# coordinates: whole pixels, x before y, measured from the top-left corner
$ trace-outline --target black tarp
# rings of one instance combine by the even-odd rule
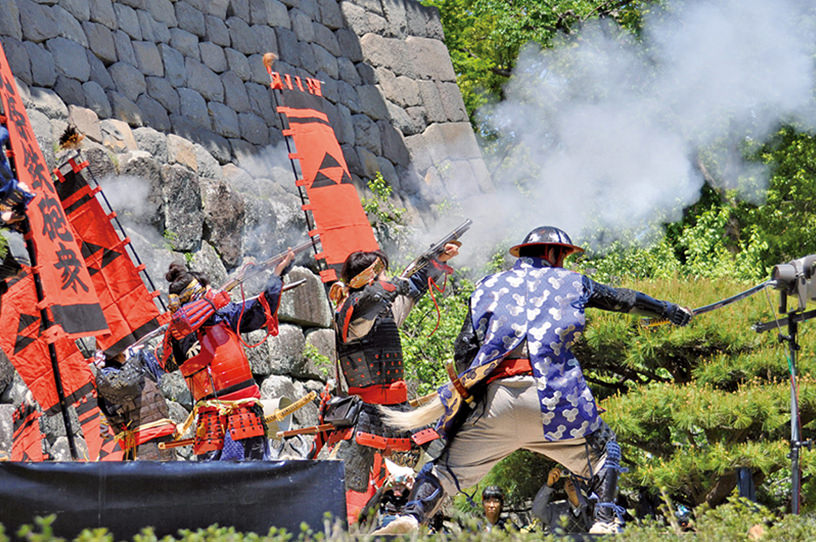
[[[325,512],[345,522],[345,500],[342,461],[286,461],[216,462],[46,462],[42,463],[0,462],[0,521],[8,532],[14,532],[21,524],[33,524],[34,517],[57,514],[53,526],[56,536],[72,538],[84,528],[107,527],[118,540],[130,538],[146,526],[152,526],[158,536],[175,535],[179,529],[198,529],[214,524],[235,527],[238,531],[265,534],[273,525],[297,533],[303,521],[314,530],[322,530]]]

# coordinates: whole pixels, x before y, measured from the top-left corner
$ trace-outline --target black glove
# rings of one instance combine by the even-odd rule
[[[666,302],[666,307],[664,315],[671,323],[680,326],[684,326],[688,324],[692,318],[692,314],[689,310],[674,303]]]

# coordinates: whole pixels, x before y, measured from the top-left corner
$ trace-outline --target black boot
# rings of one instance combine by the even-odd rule
[[[445,495],[444,491],[439,480],[431,471],[433,464],[427,463],[418,474],[415,480],[414,485],[408,497],[408,501],[399,516],[391,522],[377,530],[372,534],[397,534],[410,532],[418,529],[421,524],[426,524],[436,511]]]
[[[609,441],[606,445],[607,456],[603,467],[593,479],[592,487],[599,500],[595,505],[594,522],[589,532],[593,534],[601,534],[618,533],[622,530],[624,510],[616,504],[618,489],[618,477],[621,470],[620,463],[621,454],[619,445],[614,441]]]

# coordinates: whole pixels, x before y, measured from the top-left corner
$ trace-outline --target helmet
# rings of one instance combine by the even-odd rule
[[[569,250],[566,255],[584,251],[584,249],[573,244],[569,236],[562,230],[556,227],[550,226],[541,226],[529,232],[522,242],[522,243],[514,246],[509,249],[509,253],[513,256],[518,257],[520,248],[528,246],[543,245],[555,245],[564,247]]]

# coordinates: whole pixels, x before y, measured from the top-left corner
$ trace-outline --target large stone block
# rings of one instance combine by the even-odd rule
[[[90,20],[104,25],[114,31],[117,27],[116,14],[114,10],[112,0],[88,0],[90,17]]]
[[[388,116],[392,125],[403,134],[409,135],[421,132],[425,126],[422,122],[422,116],[410,116],[405,109],[389,101],[386,104],[388,111]]]
[[[219,77],[208,67],[199,61],[194,59],[188,58],[185,62],[185,66],[187,74],[187,83],[188,87],[196,91],[208,100],[212,101],[223,102],[224,95],[223,86]]]
[[[291,21],[288,12],[288,8],[283,3],[278,0],[264,0],[266,11],[266,23],[273,27],[291,29]]]
[[[225,105],[217,102],[209,102],[208,107],[212,120],[213,126],[213,130],[227,138],[236,137],[240,136],[240,128],[237,114],[232,109]]]
[[[312,44],[312,48],[314,52],[315,59],[317,70],[317,72],[323,72],[333,79],[337,79],[339,75],[338,66],[336,57],[320,45]]]
[[[405,41],[404,52],[405,56],[406,70],[399,73],[407,75],[444,81],[455,82],[456,77],[447,48],[441,40],[409,36]]]
[[[60,29],[60,36],[76,42],[84,48],[88,46],[88,42],[80,22],[70,13],[61,6],[54,6],[56,19]]]
[[[138,150],[119,155],[119,174],[123,177],[116,177],[104,180],[103,185],[112,206],[127,220],[136,222],[143,226],[148,224],[163,227],[164,206],[161,187],[162,179],[159,165],[167,160],[159,161],[159,155],[153,155],[147,150]],[[134,134],[137,141],[142,141],[138,136]],[[165,145],[164,156],[168,154]],[[154,279],[162,277],[162,274],[154,277]],[[98,166],[93,165],[95,173]],[[143,258],[149,254],[140,254]],[[149,128],[139,128],[144,130]]]
[[[267,25],[254,25],[250,28],[255,35],[260,50],[255,54],[252,55],[248,58],[254,59],[256,55],[261,55],[266,52],[271,51],[273,52],[277,46],[277,35],[275,29]]]
[[[135,103],[139,108],[142,114],[143,124],[148,125],[160,130],[169,131],[172,126],[166,109],[157,101],[145,94],[141,94]]]
[[[363,55],[358,36],[353,32],[346,28],[338,28],[335,32],[341,50],[346,57],[353,62],[359,62],[363,60]]]
[[[130,100],[135,101],[138,96],[146,91],[146,83],[144,75],[135,67],[127,63],[122,62],[118,62],[110,66],[108,70],[115,84],[116,89]]]
[[[468,120],[466,108],[458,85],[454,82],[437,82],[441,99],[441,104],[444,110],[448,120],[456,122]]]
[[[206,37],[206,26],[204,14],[198,9],[183,1],[179,1],[175,3],[175,11],[176,19],[178,23],[178,27],[201,38]]]
[[[476,141],[471,125],[465,122],[457,123],[433,124],[427,128],[423,135],[426,140],[428,150],[434,162],[438,164],[447,159],[460,159],[481,158],[481,152]]]
[[[292,29],[298,40],[306,42],[313,42],[315,37],[313,22],[311,17],[299,9],[294,8],[289,11],[289,16],[292,23]]]
[[[325,288],[319,277],[304,267],[294,267],[285,278],[285,283],[289,283],[304,279],[308,282],[286,293],[282,297],[279,313],[281,321],[292,323],[307,327],[316,327],[327,328],[331,326],[332,316],[332,310],[326,296]]]
[[[97,83],[103,88],[107,90],[110,90],[114,88],[114,83],[104,64],[94,53],[87,49],[86,54],[90,67],[90,80]]]
[[[246,81],[250,80],[252,73],[246,55],[232,48],[225,48],[224,50],[229,70],[239,77],[242,81]]]
[[[241,137],[254,144],[259,145],[264,145],[268,143],[269,134],[267,125],[261,117],[253,113],[239,113],[238,118],[241,131]]]
[[[50,40],[46,43],[46,47],[52,54],[57,72],[73,79],[83,82],[88,80],[90,76],[90,67],[85,50],[82,46],[75,42],[66,38],[58,37]]]
[[[39,4],[30,0],[18,0],[17,5],[19,12],[22,33],[24,40],[39,43],[59,36],[59,22],[57,19],[57,11],[50,6]]]
[[[33,109],[42,113],[49,119],[56,120],[62,120],[67,119],[68,113],[68,108],[59,95],[53,89],[39,88],[34,87],[30,92],[30,97],[33,102]],[[32,106],[27,105],[30,109]]]
[[[168,159],[170,163],[176,163],[184,166],[197,173],[197,160],[194,146],[191,142],[184,138],[173,134],[168,134],[167,139],[167,145]]]
[[[118,61],[127,63],[133,66],[137,66],[137,63],[130,36],[121,30],[116,30],[114,33],[114,39]]]
[[[183,115],[171,115],[171,121],[174,132],[202,146],[216,158],[220,163],[225,163],[231,159],[230,148],[228,140],[205,127],[192,121],[187,117]]]
[[[352,115],[352,121],[354,125],[355,137],[355,141],[358,146],[362,146],[378,156],[381,152],[381,144],[379,130],[375,122],[366,115]]]
[[[168,156],[167,136],[163,133],[151,127],[141,127],[133,130],[133,134],[138,146],[141,150],[146,151],[157,163],[167,163],[169,154]],[[155,169],[158,173],[158,168]]]
[[[21,24],[20,23],[19,10],[15,1],[11,0],[0,0],[0,11],[5,15],[0,20],[0,35],[18,40],[22,40],[23,36]]]
[[[236,17],[249,22],[250,18],[250,0],[230,0],[227,12],[227,17]]]
[[[337,57],[338,69],[338,75],[341,80],[351,85],[355,86],[360,84],[361,80],[354,63],[345,57]]]
[[[32,84],[31,66],[26,48],[22,42],[16,39],[9,37],[3,37],[3,43],[4,51],[14,76],[27,84]]]
[[[94,141],[102,143],[102,133],[99,124],[99,119],[98,115],[93,109],[69,105],[68,108],[68,121],[76,127],[79,132],[83,134],[88,138]]]
[[[115,119],[103,119],[100,124],[100,128],[102,136],[102,143],[107,147],[117,154],[122,153],[136,151],[138,150],[138,146],[128,123]]]
[[[318,0],[318,4],[320,16],[319,21],[328,28],[335,30],[344,26],[343,15],[338,2],[335,0]]]
[[[146,90],[148,95],[160,103],[165,109],[171,113],[179,113],[180,109],[180,101],[178,93],[172,84],[165,77],[146,77]]]
[[[439,88],[434,81],[425,80],[416,82],[419,90],[422,106],[425,110],[429,122],[446,122],[448,119],[447,114],[443,106]]]
[[[269,362],[272,374],[285,375],[291,375],[295,376],[302,371],[304,363],[303,351],[305,343],[305,337],[300,327],[293,325],[284,323],[279,325],[279,332],[277,336],[271,336],[267,338],[267,343],[269,347]]]
[[[195,155],[198,167],[198,173],[200,177],[211,179],[224,179],[219,162],[202,146],[200,144],[194,143]]]
[[[331,126],[334,128],[335,134],[339,144],[354,143],[355,139],[354,125],[352,119],[351,111],[344,104],[337,104],[336,106],[329,108],[327,112]]]
[[[27,41],[23,44],[30,60],[31,64],[31,79],[34,86],[49,88],[56,82],[56,68],[53,57],[50,52],[43,47],[33,42]]]
[[[81,106],[85,106],[86,100],[82,87],[82,83],[74,79],[62,75],[58,75],[54,89],[65,102]]]
[[[241,263],[242,246],[241,242],[243,233],[242,228],[244,219],[245,207],[243,199],[231,187],[225,180],[207,179],[200,178],[202,202],[204,213],[204,224],[209,234],[210,242],[220,256],[227,267],[234,267]]]
[[[187,81],[183,54],[178,50],[166,44],[161,44],[159,46],[165,70],[165,77],[168,83],[174,87],[184,86]],[[154,98],[159,99],[156,95]]]
[[[136,11],[132,8],[121,3],[116,2],[113,7],[115,12],[118,25],[118,28],[130,36],[133,40],[141,40],[142,36],[141,29]]]
[[[178,90],[180,101],[180,105],[181,115],[185,117],[191,121],[209,129],[210,127],[210,120],[206,102],[202,96],[197,92],[189,88],[179,88]]]
[[[246,112],[250,111],[250,104],[248,95],[244,83],[238,75],[232,71],[228,71],[221,76],[225,91],[226,106],[235,112]]]
[[[132,44],[138,67],[142,73],[147,76],[155,76],[160,77],[164,75],[164,69],[161,56],[157,47],[154,43],[146,41],[134,41]]]
[[[380,89],[374,85],[362,85],[357,88],[358,99],[359,97],[361,111],[370,117],[375,120],[388,119],[388,111],[386,105],[386,101],[382,95]]]
[[[104,62],[111,64],[117,60],[113,32],[105,26],[99,23],[88,21],[83,23],[83,27],[88,40],[88,45],[91,51],[100,59]]]
[[[252,32],[250,27],[245,21],[235,17],[230,17],[226,22],[228,28],[230,33],[231,42],[233,48],[247,55],[258,53],[264,53],[263,49],[257,40],[256,34]]]
[[[177,26],[178,22],[173,4],[170,0],[149,0],[148,3],[147,8],[154,19],[167,25],[172,27]]]
[[[161,380],[160,387],[163,396],[169,401],[179,404],[187,411],[191,410],[193,405],[192,396],[180,371],[175,371],[164,375]]]
[[[161,175],[163,180],[162,191],[165,213],[164,220],[167,230],[172,237],[172,244],[175,249],[181,251],[194,251],[198,249],[202,238],[204,217],[202,208],[199,182],[197,176],[189,169],[176,164],[162,166]]]
[[[403,136],[389,121],[378,121],[377,123],[380,134],[380,139],[382,147],[382,154],[397,165],[406,166],[410,163],[411,158]]]
[[[225,47],[230,47],[231,42],[228,28],[222,19],[215,17],[211,15],[207,15],[205,19],[206,29],[206,38],[213,43]]]
[[[173,28],[169,30],[171,36],[170,45],[185,57],[200,60],[199,41],[198,36],[180,28]]]
[[[388,26],[386,30],[387,35],[402,37],[406,34],[408,27],[406,8],[406,3],[401,0],[386,0],[382,2],[383,14],[388,22]]]
[[[201,42],[199,46],[202,62],[215,73],[221,73],[227,70],[227,61],[224,51],[222,47],[211,42]]]
[[[7,460],[10,458],[13,439],[13,416],[15,408],[13,404],[0,404],[0,456],[5,456]]]

